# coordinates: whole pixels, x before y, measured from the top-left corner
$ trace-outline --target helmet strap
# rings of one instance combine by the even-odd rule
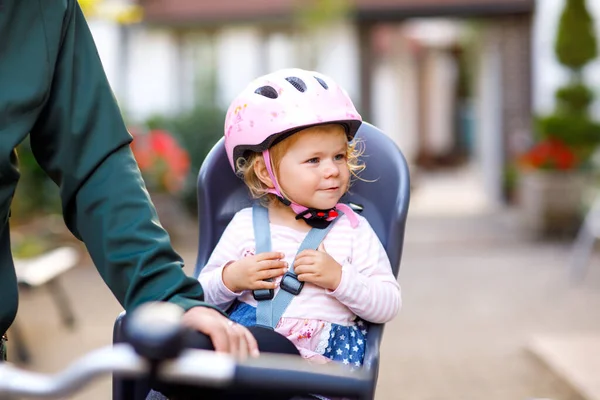
[[[308,208],[304,211],[297,214],[296,216],[296,220],[303,219],[310,227],[322,229],[327,227],[339,214],[335,207],[330,209],[325,210],[310,208]]]

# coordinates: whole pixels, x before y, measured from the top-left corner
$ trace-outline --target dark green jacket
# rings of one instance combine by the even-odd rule
[[[181,305],[186,309],[204,304],[202,288],[195,278],[186,277],[182,270],[182,260],[172,249],[168,235],[159,223],[129,146],[132,139],[127,131],[103,70],[93,39],[76,0],[0,0],[0,334],[7,330],[14,318],[17,308],[17,288],[9,240],[9,208],[19,176],[17,158],[14,148],[29,135],[34,154],[39,164],[59,186],[65,222],[71,232],[85,243],[100,274],[124,308],[129,310],[147,300],[168,300]]]

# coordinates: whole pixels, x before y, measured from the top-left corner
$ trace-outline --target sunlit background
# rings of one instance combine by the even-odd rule
[[[594,250],[596,235],[600,235],[600,204],[595,206],[600,158],[600,67],[597,36],[600,32],[600,1],[594,0],[149,0],[80,0],[108,77],[134,140],[132,147],[162,221],[192,274],[197,245],[195,182],[203,158],[221,136],[225,109],[234,96],[253,78],[285,66],[313,69],[332,77],[348,91],[365,120],[380,128],[396,142],[410,163],[413,190],[400,275],[404,304],[401,314],[385,328],[377,399],[507,399],[600,400],[600,258]],[[121,308],[100,279],[82,245],[74,240],[62,223],[58,191],[39,169],[26,142],[19,149],[22,177],[12,211],[13,248],[22,285],[18,319],[9,333],[9,357],[29,369],[56,372],[89,350],[111,343],[112,325]],[[109,399],[111,382],[104,378],[73,397],[79,399]]]

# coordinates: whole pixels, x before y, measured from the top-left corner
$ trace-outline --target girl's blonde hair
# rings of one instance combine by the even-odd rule
[[[243,179],[253,198],[264,200],[267,204],[271,201],[275,200],[275,196],[267,192],[269,188],[260,180],[255,171],[259,162],[265,162],[261,153],[254,152],[245,157],[237,160],[238,175]],[[346,155],[347,164],[351,175],[349,188],[355,179],[361,179],[358,174],[366,168],[365,163],[361,163],[360,158],[364,151],[363,142],[356,138],[348,143]],[[279,166],[284,155],[291,146],[296,141],[297,135],[293,135],[272,146],[269,150],[273,172],[277,179]],[[333,130],[337,125],[331,124],[318,126],[328,131]],[[283,197],[287,197],[281,188]]]

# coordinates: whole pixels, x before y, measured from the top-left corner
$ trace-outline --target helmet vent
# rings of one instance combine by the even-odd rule
[[[301,79],[297,77],[287,77],[286,80],[291,84],[299,91],[301,92],[305,92],[307,87],[306,86],[305,82]]]
[[[315,78],[323,88],[327,90],[328,89],[328,85],[327,84],[324,80],[320,78],[315,76]]]
[[[263,86],[256,89],[254,93],[261,95],[268,98],[275,99],[279,96],[277,92],[273,87],[269,86]]]

